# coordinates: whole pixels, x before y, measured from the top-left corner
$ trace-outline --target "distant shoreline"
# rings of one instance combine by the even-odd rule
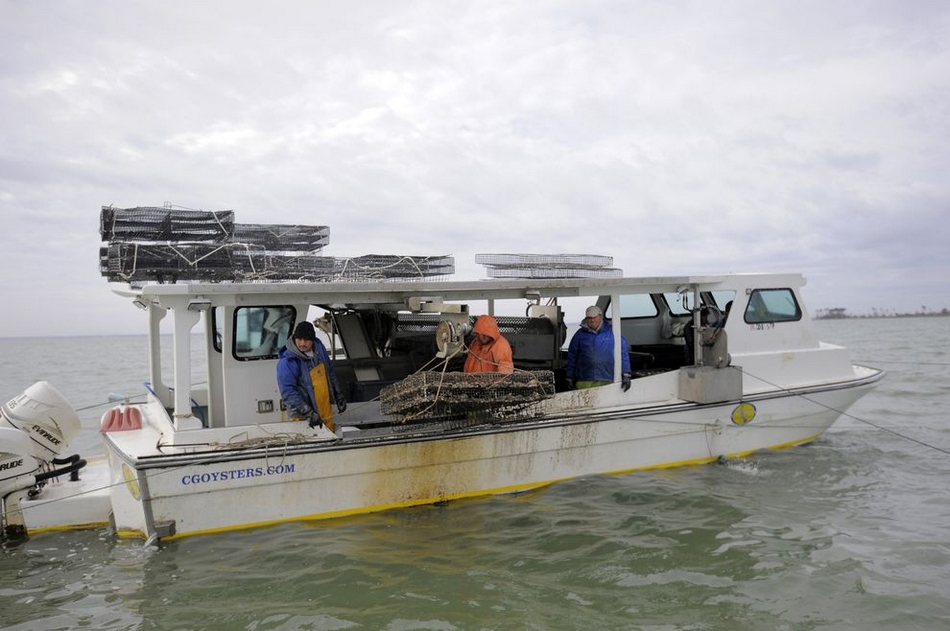
[[[830,314],[820,313],[812,318],[818,320],[858,319],[882,319],[905,318],[913,318],[948,317],[950,314],[946,308],[939,312],[917,313],[872,314],[864,314],[860,315],[848,314]]]

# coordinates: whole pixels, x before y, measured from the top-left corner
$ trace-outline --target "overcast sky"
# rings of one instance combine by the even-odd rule
[[[485,277],[475,253],[585,253],[610,255],[627,276],[763,271],[803,272],[808,308],[935,310],[950,306],[950,1],[868,2],[564,1],[174,2],[0,0],[0,209],[5,229],[0,255],[3,302],[0,336],[144,333],[145,314],[114,294],[98,270],[99,208],[171,204],[207,210],[234,209],[236,222],[329,225],[328,255],[395,254],[455,256],[458,280]]]

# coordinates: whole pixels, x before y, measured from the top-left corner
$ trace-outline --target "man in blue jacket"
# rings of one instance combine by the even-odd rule
[[[293,420],[308,420],[310,427],[318,427],[325,424],[332,432],[335,428],[331,406],[331,396],[341,415],[347,407],[335,371],[324,344],[316,338],[314,326],[309,322],[299,322],[285,345],[278,353],[277,380],[282,400],[288,409]]]
[[[569,344],[566,372],[569,388],[582,389],[606,385],[613,382],[614,374],[614,338],[611,323],[604,320],[601,308],[595,305],[587,308],[585,318]],[[627,340],[621,335],[622,389],[625,393],[630,388],[632,375]]]

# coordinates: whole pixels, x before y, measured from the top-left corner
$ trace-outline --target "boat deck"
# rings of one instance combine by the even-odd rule
[[[61,479],[52,479],[47,482],[39,496],[34,499],[23,500],[20,504],[32,532],[75,529],[87,527],[101,527],[109,524],[111,511],[110,494],[110,479],[108,463],[106,456],[89,458],[87,466],[80,470],[80,478],[78,482],[69,482],[66,475]]]

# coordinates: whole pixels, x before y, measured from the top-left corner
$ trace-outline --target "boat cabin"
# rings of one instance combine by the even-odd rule
[[[148,285],[133,294],[135,302],[148,310],[150,322],[150,379],[148,387],[173,415],[177,428],[226,427],[287,421],[275,379],[278,354],[299,320],[313,320],[331,355],[343,391],[349,403],[374,403],[381,389],[421,370],[460,371],[465,356],[460,351],[477,315],[491,313],[511,345],[516,369],[553,371],[558,392],[566,388],[564,372],[568,344],[588,304],[598,304],[616,329],[617,321],[627,343],[635,379],[695,366],[727,366],[737,348],[744,352],[817,344],[797,293],[805,280],[799,275],[730,275],[726,276],[625,279],[488,280],[467,282],[226,283]],[[162,322],[170,313],[173,337],[173,378],[164,378],[160,339]],[[352,422],[382,422],[377,406],[350,406]],[[192,374],[192,351],[206,352],[206,374]],[[698,329],[717,343],[708,344],[691,332]],[[621,362],[615,362],[618,382]]]

